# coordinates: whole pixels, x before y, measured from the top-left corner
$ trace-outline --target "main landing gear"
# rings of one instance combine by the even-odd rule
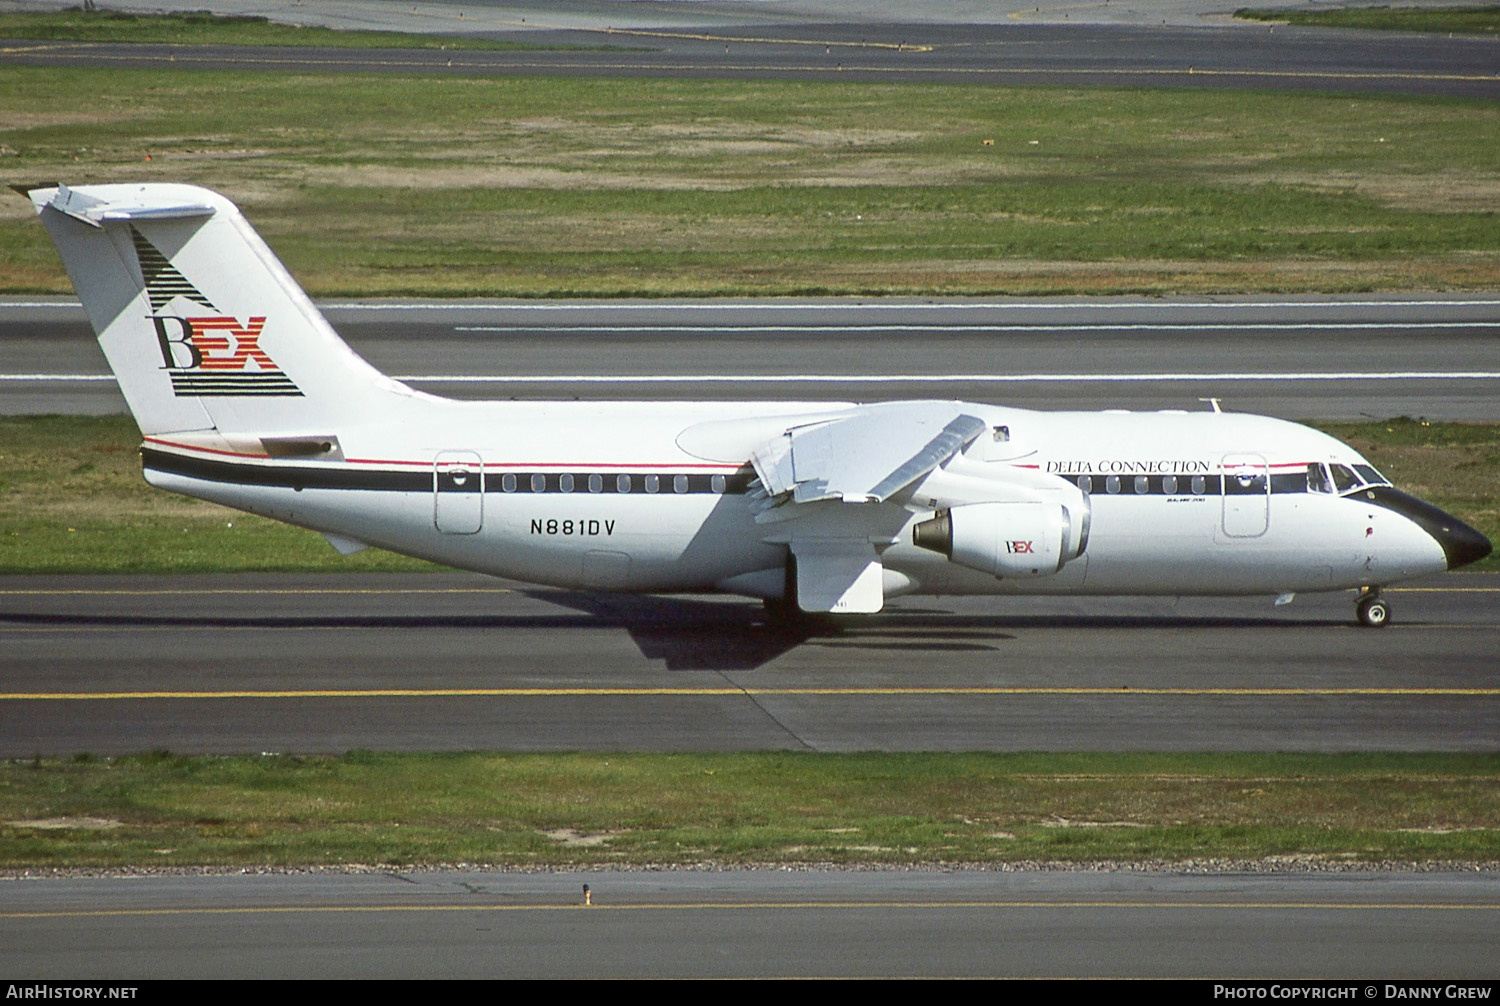
[[[1356,613],[1359,624],[1366,627],[1377,628],[1387,625],[1391,616],[1389,604],[1380,596],[1378,588],[1364,588],[1356,601]]]

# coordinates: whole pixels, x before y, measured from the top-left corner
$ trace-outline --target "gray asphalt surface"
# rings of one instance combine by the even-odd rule
[[[630,77],[754,78],[1133,87],[1251,88],[1500,97],[1495,39],[1279,27],[1214,19],[1211,23],[1157,24],[1141,17],[1126,23],[1029,23],[1021,16],[989,24],[849,22],[849,13],[830,8],[827,20],[742,18],[684,25],[631,17],[622,3],[620,20],[551,21],[552,28],[501,22],[477,34],[535,44],[613,48],[502,51],[380,50],[0,41],[0,65],[85,66],[437,74],[507,74]],[[474,31],[455,18],[439,30]]]
[[[1500,878],[1485,874],[1181,875],[1154,873],[826,872],[740,871],[523,874],[464,872],[0,881],[0,972],[14,978],[130,978],[799,977],[1028,977],[1437,979],[1489,986],[1500,936]],[[594,907],[580,905],[584,883],[592,888]]]
[[[1255,749],[1496,748],[1496,577],[1469,576],[1394,597],[1399,623],[1379,635],[1350,628],[1347,598],[1301,599],[1289,610],[1249,601],[903,602],[865,626],[807,638],[775,637],[743,602],[480,592],[512,586],[470,578],[364,579],[15,579],[0,584],[0,740],[11,757],[40,751],[342,749],[349,747],[857,747],[896,746]],[[23,978],[911,975],[1492,978],[1500,900],[1494,874],[1199,877],[1158,874],[915,873],[577,874],[522,876],[477,873],[0,881],[0,973]],[[1030,12],[1006,0],[982,6],[986,27],[965,2],[921,4],[936,25],[896,24],[917,6],[888,3],[647,4],[490,2],[427,4],[410,20],[406,3],[195,1],[203,6],[351,26],[430,30],[492,18],[482,29],[528,40],[639,45],[619,53],[407,54],[274,50],[201,51],[0,45],[0,65],[145,65],[434,73],[548,73],[1329,89],[1496,97],[1495,42],[1217,25],[1201,0],[1056,5]],[[664,375],[722,374],[682,347],[712,343],[708,364],[845,374],[851,352],[874,374],[1014,373],[1161,373],[1164,357],[1187,370],[1495,371],[1493,329],[1220,330],[1218,337],[1133,330],[945,334],[909,327],[921,357],[869,332],[685,332],[669,305],[653,332],[604,332],[617,308],[607,304],[593,331],[537,333],[534,319],[502,321],[503,332],[457,334],[453,317],[417,325],[442,351],[414,358],[408,330],[367,309],[331,313],[359,350],[393,373],[477,376],[558,374],[559,361],[594,361],[603,348]],[[1492,377],[1376,380],[1118,382],[1114,381],[800,384],[787,393],[810,398],[952,396],[1043,407],[1182,407],[1201,394],[1223,394],[1230,407],[1294,417],[1413,414],[1494,420]],[[21,323],[11,308],[0,317],[0,372],[104,373],[88,332],[50,308]],[[442,393],[764,398],[764,387],[651,384],[426,382]],[[450,688],[490,688],[491,696],[16,699],[21,689],[58,692]],[[0,411],[119,411],[119,396],[104,384],[0,383]],[[517,695],[517,691],[577,682],[585,689],[710,686],[716,695]],[[891,696],[837,694],[852,683],[895,685]],[[610,35],[608,26],[716,36]],[[1493,303],[1441,317],[1492,321]],[[593,884],[598,909],[574,908],[582,882]],[[1139,694],[1193,683],[1221,692]],[[794,692],[809,681],[834,687],[827,698]],[[489,326],[487,307],[454,316]],[[836,25],[828,10],[869,23]]]
[[[329,318],[355,349],[381,369],[437,394],[475,398],[887,400],[901,398],[956,398],[1042,409],[1207,408],[1200,398],[1220,397],[1224,408],[1296,419],[1351,419],[1408,415],[1447,420],[1500,421],[1500,298],[1472,296],[1396,298],[1278,298],[1172,301],[1093,300],[1025,301],[523,302],[441,305],[392,302],[324,305]],[[124,412],[124,406],[80,308],[67,303],[12,300],[0,301],[0,414]]]
[[[879,616],[792,634],[766,627],[755,603],[725,598],[640,598],[540,590],[476,576],[0,577],[0,756],[107,754],[166,748],[178,753],[341,752],[348,750],[984,750],[1305,751],[1500,750],[1500,575],[1455,574],[1389,593],[1397,623],[1382,631],[1354,627],[1351,593],[1304,596],[1277,609],[1269,599],[902,598]]]

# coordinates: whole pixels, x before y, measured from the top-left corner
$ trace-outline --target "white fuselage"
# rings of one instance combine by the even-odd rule
[[[1376,586],[1477,561],[1492,543],[1456,518],[1393,488],[1352,449],[1312,429],[1263,417],[1216,413],[1042,413],[957,402],[819,403],[462,403],[419,393],[377,372],[343,342],[230,200],[209,190],[169,182],[40,186],[27,190],[66,267],[141,431],[146,477],[153,485],[322,531],[341,552],[372,545],[466,569],[570,588],[663,592],[718,591],[758,597],[807,612],[870,613],[901,593],[1257,594]],[[1359,611],[1365,624],[1384,624],[1389,612],[1368,589]]]
[[[413,396],[404,414],[335,431],[341,460],[271,458],[253,449],[148,437],[147,478],[153,485],[460,568],[569,588],[662,592],[713,591],[777,597],[788,546],[776,524],[757,523],[743,486],[753,477],[746,462],[757,443],[793,422],[840,414],[852,406],[826,403],[473,403]],[[1255,594],[1326,590],[1383,584],[1448,568],[1439,542],[1403,514],[1348,496],[1306,490],[1308,464],[1365,464],[1352,449],[1312,429],[1265,417],[1212,413],[1044,413],[965,403],[962,408],[1010,434],[1002,444],[985,437],[915,486],[901,504],[888,501],[879,549],[887,597],[903,593]],[[957,467],[975,485],[1020,474],[1086,488],[1093,518],[1084,553],[1049,575],[994,577],[912,544],[911,528],[947,501],[925,493]],[[308,476],[301,488],[283,483],[299,470]],[[1250,491],[1225,491],[1243,477]]]

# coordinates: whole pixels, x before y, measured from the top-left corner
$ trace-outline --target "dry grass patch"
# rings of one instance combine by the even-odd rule
[[[1331,95],[704,81],[489,78],[10,69],[0,107],[0,162],[17,177],[96,181],[167,180],[207,185],[231,196],[314,295],[766,295],[802,293],[1087,293],[1490,288],[1500,283],[1500,234],[1492,219],[1500,188],[1495,136],[1500,116],[1491,102]],[[64,292],[67,282],[22,199],[0,205],[0,291]],[[87,121],[27,117],[47,108],[93,108]]]
[[[1447,169],[1414,173],[1391,174],[1349,171],[1331,171],[1323,174],[1277,173],[1271,176],[1276,183],[1335,193],[1355,193],[1390,209],[1440,213],[1486,213],[1500,207],[1500,172]],[[1246,185],[1264,183],[1265,176],[1240,176],[1239,181]]]

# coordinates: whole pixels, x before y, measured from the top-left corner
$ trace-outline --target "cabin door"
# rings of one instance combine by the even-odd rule
[[[437,531],[448,534],[475,534],[481,529],[483,514],[483,493],[484,473],[480,456],[474,451],[442,451],[436,455],[434,466],[434,521]]]
[[[1266,460],[1258,454],[1238,453],[1225,455],[1222,461],[1223,481],[1223,531],[1226,537],[1248,538],[1263,535],[1268,528],[1270,495],[1269,469]]]

